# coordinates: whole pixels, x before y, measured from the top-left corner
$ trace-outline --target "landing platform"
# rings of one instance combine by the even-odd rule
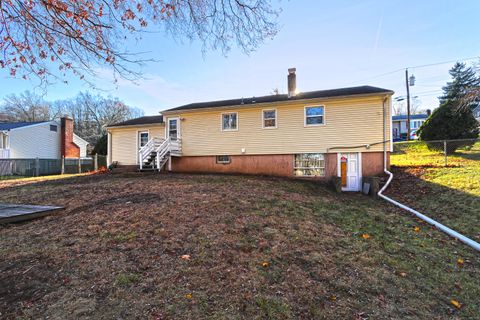
[[[34,219],[56,212],[56,211],[64,209],[63,207],[53,206],[26,205],[16,204],[8,204],[0,203],[0,224],[16,222]]]

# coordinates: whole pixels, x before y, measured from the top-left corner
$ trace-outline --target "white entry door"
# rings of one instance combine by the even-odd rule
[[[338,156],[338,176],[341,177],[343,191],[361,191],[361,153],[340,153]]]

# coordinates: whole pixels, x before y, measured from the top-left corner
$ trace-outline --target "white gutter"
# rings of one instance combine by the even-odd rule
[[[390,176],[385,184],[378,193],[378,196],[387,201],[413,214],[417,217],[430,224],[434,226],[438,229],[452,237],[453,237],[459,240],[480,252],[480,244],[477,242],[457,232],[438,222],[419,212],[382,194],[387,188],[391,182],[393,178],[393,174],[387,170],[387,162],[386,145],[386,141],[384,144],[384,172]],[[386,136],[386,119],[385,100],[388,98],[385,98],[384,103],[384,141]]]

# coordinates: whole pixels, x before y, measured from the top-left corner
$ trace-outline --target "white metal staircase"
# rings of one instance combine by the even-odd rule
[[[138,154],[139,160],[139,166],[141,171],[160,171],[171,158],[173,156],[181,156],[181,139],[175,139],[167,138],[169,139],[152,138],[140,149]]]

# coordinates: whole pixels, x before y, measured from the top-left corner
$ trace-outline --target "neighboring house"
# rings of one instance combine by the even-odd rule
[[[60,159],[62,156],[76,158],[86,156],[86,149],[88,142],[73,133],[73,123],[72,119],[63,117],[59,123],[55,121],[35,122],[0,122],[0,159],[29,159],[33,158],[50,159]]]
[[[392,117],[392,135],[394,140],[406,139],[408,133],[407,130],[407,115],[396,115]],[[410,127],[411,131],[416,130],[423,124],[430,115],[430,110],[427,110],[427,114],[415,114],[410,116]]]
[[[72,141],[74,145],[78,146],[79,150],[80,157],[86,157],[87,155],[87,148],[89,143],[87,141],[83,139],[79,136],[74,133],[73,136],[73,141]]]
[[[167,169],[174,172],[206,172],[237,173],[299,177],[329,178],[335,176],[341,177],[343,189],[347,191],[357,191],[361,189],[361,177],[382,174],[384,165],[384,146],[387,152],[387,162],[391,145],[391,101],[392,91],[369,86],[307,92],[295,94],[295,69],[289,69],[289,93],[259,97],[197,103],[190,104],[164,111],[161,116],[141,117],[108,127],[108,162],[135,168]]]
[[[478,105],[473,111],[474,116],[480,124],[480,105]]]

